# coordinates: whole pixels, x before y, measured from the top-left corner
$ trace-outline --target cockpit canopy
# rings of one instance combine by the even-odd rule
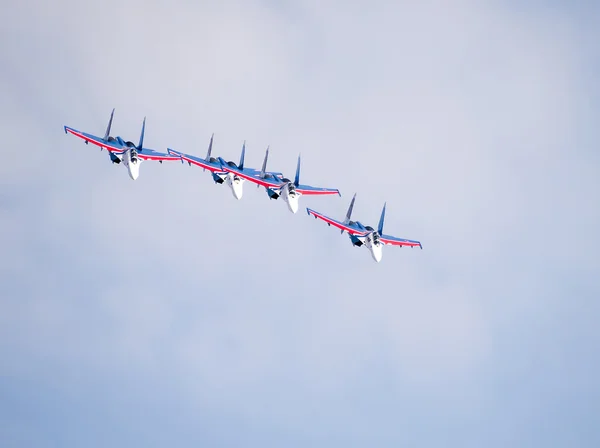
[[[236,164],[232,161],[228,161],[227,164],[228,165],[231,167],[236,168],[238,168]]]
[[[365,226],[365,229],[369,231],[374,231],[374,229],[370,226]]]
[[[136,147],[134,143],[130,141],[126,141],[128,142],[125,142],[125,145],[130,148],[134,148]]]
[[[219,160],[214,157],[210,157],[209,160],[209,162],[213,163],[217,163],[218,161]]]

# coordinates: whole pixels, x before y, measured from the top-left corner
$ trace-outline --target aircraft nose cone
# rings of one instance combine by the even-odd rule
[[[233,186],[233,191],[234,197],[238,200],[240,200],[242,198],[243,194],[243,191],[242,186],[243,185],[234,183]]]
[[[382,257],[382,248],[379,246],[375,246],[374,248],[373,246],[372,253],[373,259],[378,263],[381,261]]]

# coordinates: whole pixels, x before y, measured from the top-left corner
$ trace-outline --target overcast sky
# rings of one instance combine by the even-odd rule
[[[427,1],[121,1],[100,2],[62,1],[3,2],[0,6],[0,106],[3,138],[0,180],[0,447],[226,446],[599,447],[600,246],[600,114],[598,5],[577,2]],[[259,168],[267,144],[271,149],[269,168],[293,176],[298,152],[303,156],[302,183],[340,189],[343,197],[301,198],[297,215],[248,183],[241,201],[199,169],[178,163],[144,163],[135,182],[103,152],[62,131],[65,125],[102,136],[114,106],[113,134],[137,142],[143,117],[147,117],[145,145],[156,150],[173,149],[204,156],[211,133],[215,133],[214,153],[237,162],[243,140],[247,142],[246,165]],[[386,247],[378,265],[364,248],[352,248],[348,237],[305,215],[307,206],[342,220],[353,193],[358,193],[353,217],[374,227],[387,200],[386,234],[422,241],[424,250]]]

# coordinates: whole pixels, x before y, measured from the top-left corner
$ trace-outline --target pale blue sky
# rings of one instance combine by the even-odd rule
[[[598,6],[487,1],[425,2],[268,2],[229,0],[221,2],[105,2],[101,4],[31,2],[0,6],[0,92],[4,141],[0,182],[0,446],[327,446],[594,447],[600,445],[598,368],[600,275],[599,110]],[[248,184],[240,202],[200,170],[177,164],[144,164],[135,183],[103,153],[62,132],[63,125],[102,135],[112,107],[116,108],[113,132],[137,142],[143,116],[148,116],[145,144],[156,150],[175,149],[203,156],[213,131],[216,153],[237,161],[243,140],[247,141],[247,165],[259,167],[266,145],[271,145],[270,168],[292,176],[298,152],[303,154],[302,182],[341,189],[343,198],[302,198],[298,215]],[[387,200],[386,233],[423,241],[424,251],[386,247],[380,265],[338,233],[304,214],[306,205],[341,219],[354,192],[359,192],[353,215],[366,224],[376,225],[383,202]]]

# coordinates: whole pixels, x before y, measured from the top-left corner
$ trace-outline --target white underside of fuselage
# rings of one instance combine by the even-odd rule
[[[226,182],[229,187],[230,187],[235,198],[239,200],[242,198],[243,192],[243,185],[244,179],[240,177],[233,173],[227,173]]]
[[[281,192],[282,199],[287,203],[288,209],[293,213],[297,213],[299,206],[299,201],[300,193],[296,192],[290,193],[287,187],[284,187]]]
[[[143,159],[138,158],[132,162],[131,157],[129,152],[126,152],[121,159],[123,163],[127,169],[129,175],[132,180],[136,180],[139,176],[139,167]]]
[[[374,242],[371,235],[367,235],[367,236],[364,241],[365,248],[369,249],[369,250],[373,258],[376,262],[380,262],[382,258],[382,243],[380,242],[374,243]]]

